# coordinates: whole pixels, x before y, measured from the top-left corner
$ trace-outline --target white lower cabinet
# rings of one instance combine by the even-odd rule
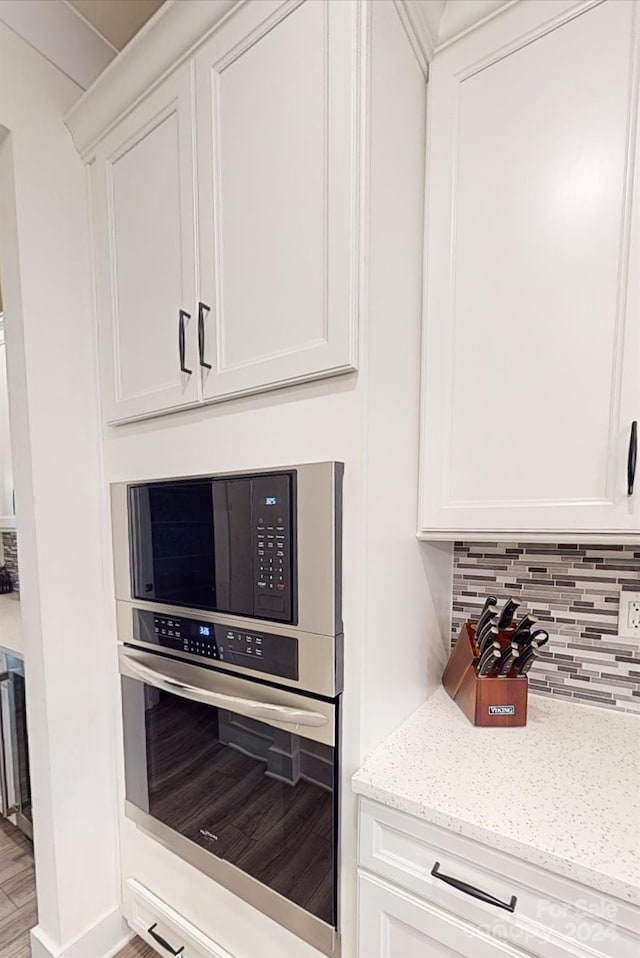
[[[487,956],[525,956],[543,958],[636,958],[640,952],[640,908],[500,851],[364,798],[360,801],[358,867],[359,958],[483,958]]]
[[[124,884],[123,904],[125,916],[131,928],[144,940],[162,955],[179,954],[181,958],[234,958],[228,951],[221,947],[135,879],[128,879]]]
[[[358,878],[359,912],[359,958],[480,958],[493,958],[497,956],[518,956],[522,953],[482,933],[471,926],[370,875],[360,871]]]

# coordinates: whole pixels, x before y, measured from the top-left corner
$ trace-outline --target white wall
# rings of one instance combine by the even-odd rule
[[[448,634],[448,620],[439,621],[439,609],[449,593],[453,551],[447,543],[442,548],[417,542],[418,461],[424,201],[426,82],[393,4],[373,3],[372,52],[370,201],[369,210],[370,238],[367,344],[366,463],[366,535],[363,554],[366,565],[365,640],[362,652],[362,752],[365,756],[420,704],[440,680],[444,644],[440,639]]]
[[[0,314],[0,529],[4,526],[3,519],[10,519],[13,514],[13,475],[11,453],[11,443],[8,401],[8,388],[6,362],[6,349],[4,341],[4,324],[1,312]]]
[[[60,954],[82,958],[101,954],[123,936],[117,909],[119,897],[114,753],[113,648],[104,631],[103,545],[101,541],[102,475],[88,248],[87,209],[84,171],[62,118],[81,91],[0,22],[0,256],[6,328],[15,480],[20,544],[27,701],[32,773],[39,921],[33,955]],[[95,934],[69,951],[67,946],[93,929]]]

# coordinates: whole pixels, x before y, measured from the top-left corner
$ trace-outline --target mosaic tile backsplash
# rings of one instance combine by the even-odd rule
[[[495,594],[500,601],[512,595],[530,612],[537,615],[550,634],[550,640],[529,675],[531,690],[539,693],[576,699],[590,704],[640,713],[640,643],[617,638],[618,613],[620,588],[640,592],[640,546],[609,545],[605,546],[504,543],[456,543],[454,551],[452,642],[456,641],[462,622],[475,619],[488,594]]]
[[[18,566],[17,543],[17,536],[15,532],[7,531],[1,533],[4,556],[4,562],[10,575],[13,585],[14,591],[19,592],[20,588]]]

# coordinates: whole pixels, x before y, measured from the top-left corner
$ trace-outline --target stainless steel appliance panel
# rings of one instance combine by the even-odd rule
[[[267,631],[294,639],[298,644],[298,678],[274,677],[278,684],[330,697],[334,697],[342,691],[342,674],[339,667],[342,660],[342,636],[329,636],[306,633],[292,626],[271,623],[261,626]],[[152,612],[178,616],[184,613],[184,609],[155,603],[117,602],[117,621],[118,637],[120,642],[158,652],[157,645],[146,642],[134,634],[134,611],[147,609]],[[248,633],[256,631],[256,620],[232,616],[198,613],[199,618],[237,630],[244,628]],[[251,663],[246,659],[241,663],[225,661],[223,666],[226,670],[249,678],[262,679],[266,677],[263,672],[253,668]],[[199,655],[183,651],[169,653],[194,664],[203,663]]]
[[[167,847],[325,953],[337,956],[338,822],[338,736],[336,703],[324,701],[137,649],[121,647],[119,655],[123,697],[127,815]]]
[[[220,479],[250,475],[259,476],[286,472],[295,473],[296,559],[296,589],[297,611],[293,625],[302,633],[330,636],[342,634],[341,579],[341,512],[342,508],[341,493],[342,464],[333,462],[291,465],[248,473],[241,472],[217,474],[215,478]],[[135,601],[132,592],[132,572],[130,560],[130,523],[127,499],[129,483],[117,483],[111,485],[111,494],[115,587],[116,599],[120,601]],[[266,627],[269,619],[253,619]],[[162,482],[171,480],[151,479],[148,482]],[[184,477],[196,480],[204,476]]]

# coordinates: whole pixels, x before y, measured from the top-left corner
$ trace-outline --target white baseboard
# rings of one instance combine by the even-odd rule
[[[61,945],[56,943],[37,925],[30,931],[32,958],[113,958],[124,947],[134,934],[123,918],[120,909],[116,909],[102,918],[91,928],[76,939]]]

